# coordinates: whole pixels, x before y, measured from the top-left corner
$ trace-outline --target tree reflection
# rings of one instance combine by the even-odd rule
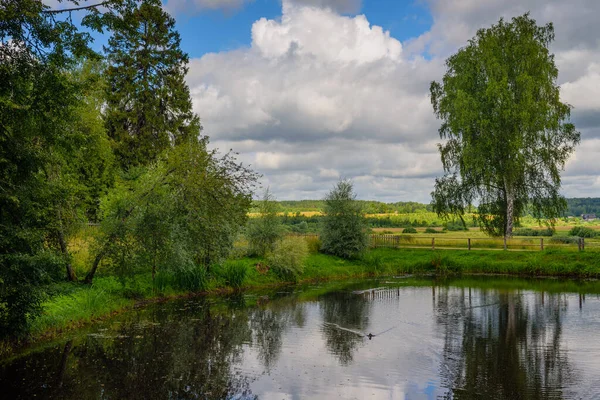
[[[439,288],[434,298],[436,321],[444,330],[444,343],[443,360],[440,370],[444,386],[451,390],[447,397],[462,399],[486,397],[513,399],[526,398],[531,399],[562,398],[562,388],[573,383],[573,374],[565,353],[560,346],[562,331],[562,317],[566,309],[566,299],[561,295],[546,295],[545,300],[543,294],[523,294],[516,291],[473,290],[474,296],[462,289]]]
[[[268,304],[263,307],[249,311],[250,326],[253,333],[253,344],[259,351],[258,357],[267,372],[275,365],[280,355],[285,331],[293,326],[302,326],[306,318],[305,313],[305,305],[296,301],[294,297],[288,297]]]
[[[323,296],[322,301],[320,302],[323,321],[327,323],[323,325],[323,332],[325,336],[326,345],[330,352],[337,357],[341,365],[348,365],[352,363],[354,357],[354,353],[359,346],[364,343],[364,338],[356,334],[339,328],[340,327],[365,332],[368,327],[368,319],[370,311],[370,304],[365,297],[346,292],[344,293],[331,293]]]

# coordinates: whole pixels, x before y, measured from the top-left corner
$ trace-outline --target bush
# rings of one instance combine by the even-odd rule
[[[305,238],[309,253],[313,254],[317,254],[321,251],[322,243],[319,237],[308,237],[306,239]]]
[[[427,227],[424,232],[430,234],[435,234],[444,233],[441,231],[439,231],[431,227]]]
[[[238,289],[242,287],[245,281],[247,274],[248,270],[247,266],[245,262],[240,260],[228,260],[223,264],[222,269],[222,275],[227,285],[233,288]]]
[[[249,251],[251,255],[263,256],[274,249],[275,243],[283,236],[283,227],[277,214],[279,206],[272,194],[266,189],[262,200],[259,205],[259,210],[260,216],[250,220],[247,226],[246,234],[249,244]]]
[[[565,237],[567,236],[557,236],[550,239],[550,243],[561,244],[577,244],[580,238],[576,236],[571,236]]]
[[[598,234],[594,229],[586,227],[573,227],[569,232],[569,236],[574,236],[586,238],[593,238],[597,236]]]
[[[408,228],[404,228],[402,232],[404,234],[416,234],[417,232],[417,230],[415,228],[411,227],[406,227]]]
[[[267,263],[272,271],[282,280],[287,280],[296,281],[303,271],[305,262],[309,252],[307,242],[301,238],[288,237],[283,239],[275,244],[273,251],[267,254],[266,259]]]
[[[344,258],[353,258],[361,254],[368,246],[367,224],[363,213],[361,204],[356,201],[352,183],[350,181],[342,180],[329,192],[325,199],[325,203],[322,232],[321,231],[322,248],[323,252],[335,255]]]
[[[513,231],[513,235],[516,236],[537,237],[539,236],[550,237],[554,235],[554,230],[550,228],[539,230],[528,228],[524,228],[522,229],[517,229]]]
[[[460,222],[458,222],[452,221],[454,222],[449,222],[445,225],[444,230],[451,231],[468,231],[468,228]]]

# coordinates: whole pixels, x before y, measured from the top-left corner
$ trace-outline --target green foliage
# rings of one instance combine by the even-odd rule
[[[600,217],[600,198],[566,198],[567,204],[567,209],[565,214],[572,216],[579,216],[583,214],[595,214]]]
[[[322,242],[320,238],[315,236],[316,237],[306,237],[305,240],[306,241],[309,253],[314,254],[319,253],[321,250],[322,246]]]
[[[468,231],[468,228],[460,222],[452,221],[451,222],[447,222],[444,227],[444,230],[453,232],[456,231]]]
[[[55,245],[59,231],[68,229],[67,222],[77,219],[76,207],[65,208],[76,196],[77,182],[70,176],[66,178],[62,171],[74,160],[70,150],[76,149],[79,144],[71,123],[78,120],[79,83],[67,72],[75,67],[79,58],[96,57],[88,45],[91,37],[88,33],[79,32],[69,19],[62,19],[46,12],[49,7],[37,0],[5,0],[0,7],[0,257],[0,336],[23,334],[27,328],[27,316],[33,317],[39,313],[40,291],[39,286],[53,276],[57,265],[65,266],[69,257],[57,257]]]
[[[365,213],[370,214],[395,213],[405,213],[428,212],[432,210],[430,205],[416,202],[405,202],[387,203],[370,200],[355,200],[361,204]],[[297,212],[320,212],[325,209],[325,200],[291,200],[289,201],[278,201],[282,212],[290,214],[294,214]],[[257,212],[258,207],[260,207],[260,201],[254,201],[252,212]]]
[[[569,236],[574,236],[586,238],[593,238],[597,236],[598,236],[598,232],[591,228],[585,227],[581,227],[577,226],[579,227],[573,227],[569,232]]]
[[[206,290],[208,286],[208,274],[206,269],[202,266],[191,266],[187,268],[177,268],[172,271],[172,284],[174,288],[192,292],[200,292]]]
[[[527,14],[508,21],[501,20],[490,28],[479,30],[474,38],[446,61],[447,70],[442,83],[432,82],[430,91],[434,112],[442,122],[439,132],[444,142],[439,147],[446,176],[436,179],[432,203],[436,212],[442,216],[455,215],[462,217],[474,203],[478,204],[478,213],[473,216],[485,231],[493,235],[512,235],[513,222],[518,221],[528,207],[537,219],[559,217],[567,204],[560,194],[560,173],[581,137],[570,120],[570,106],[559,101],[559,87],[556,82],[558,71],[548,47],[554,38],[553,24],[538,26]]]
[[[550,243],[563,244],[576,244],[579,242],[580,238],[576,236],[555,236],[550,239]]]
[[[272,251],[277,241],[282,237],[283,231],[280,219],[277,214],[279,209],[279,206],[267,187],[263,195],[263,198],[258,207],[259,216],[249,220],[246,232],[246,236],[249,242],[250,254],[264,256],[267,252]]]
[[[417,230],[415,228],[411,227],[406,227],[408,228],[404,228],[402,232],[404,234],[416,234],[417,232]]]
[[[112,35],[105,50],[109,64],[106,73],[108,82],[107,91],[106,124],[115,149],[117,158],[124,169],[139,165],[145,165],[157,159],[161,152],[175,144],[195,139],[201,130],[199,118],[193,112],[189,89],[185,82],[185,76],[188,70],[188,57],[180,48],[180,37],[175,28],[175,20],[164,11],[160,0],[145,0],[138,5],[134,2],[126,2],[111,19]]]
[[[277,242],[272,252],[267,253],[266,257],[266,261],[271,270],[282,280],[291,281],[296,281],[301,274],[303,273],[306,259],[309,253],[308,247],[306,241],[301,238],[287,237]]]
[[[102,221],[96,243],[96,268],[99,259],[106,258],[122,276],[131,276],[141,270],[157,272],[171,269],[184,276],[192,274],[225,258],[232,247],[234,240],[247,220],[247,211],[251,201],[251,192],[257,176],[242,166],[229,154],[222,157],[206,150],[206,142],[192,142],[175,147],[164,154],[160,160],[148,168],[139,170],[139,175],[130,174],[130,179],[119,183],[102,202]],[[89,271],[92,279],[95,270]]]
[[[437,230],[433,228],[429,227],[424,230],[424,233],[429,234],[437,234],[444,233],[443,231]]]
[[[221,274],[225,281],[226,285],[231,287],[237,289],[241,288],[243,286],[247,276],[248,271],[248,267],[246,262],[242,260],[226,260],[221,267]]]
[[[381,253],[375,252],[366,252],[362,254],[361,260],[365,267],[366,272],[374,276],[381,272],[383,268],[383,257]]]
[[[325,198],[325,205],[323,222],[321,234],[322,248],[323,252],[335,255],[344,258],[352,258],[361,254],[368,247],[368,241],[367,228],[361,204],[356,202],[352,182],[341,179]]]
[[[554,230],[550,228],[544,229],[542,230],[538,229],[525,228],[521,229],[517,229],[512,233],[516,236],[525,236],[534,237],[541,236],[550,237],[554,235]]]

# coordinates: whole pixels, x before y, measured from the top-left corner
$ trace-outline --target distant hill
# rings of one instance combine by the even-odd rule
[[[370,214],[391,213],[397,213],[402,214],[418,212],[432,211],[431,205],[415,202],[404,202],[386,203],[377,201],[359,200],[363,204],[366,213]],[[579,216],[582,214],[595,214],[600,216],[600,198],[567,198],[568,208],[564,215],[573,216]],[[301,200],[297,201],[279,201],[281,208],[281,212],[293,213],[300,212],[307,212],[322,211],[324,206],[324,200]],[[254,212],[259,201],[254,201]]]

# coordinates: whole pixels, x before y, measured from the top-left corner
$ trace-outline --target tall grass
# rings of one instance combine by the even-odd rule
[[[248,272],[248,267],[246,262],[242,260],[228,260],[223,264],[221,273],[226,285],[233,288],[238,289],[243,286],[247,276]]]

